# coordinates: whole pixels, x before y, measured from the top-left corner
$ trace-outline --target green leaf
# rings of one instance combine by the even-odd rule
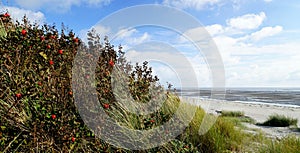
[[[5,126],[1,126],[1,130],[5,130],[7,128]]]
[[[45,59],[47,60],[48,59],[46,54],[43,52],[38,53]]]

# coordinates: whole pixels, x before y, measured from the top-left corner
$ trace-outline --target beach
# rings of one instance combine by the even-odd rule
[[[253,118],[257,123],[261,123],[267,120],[270,115],[279,114],[298,119],[298,123],[297,126],[300,127],[300,108],[299,106],[291,105],[280,105],[264,103],[253,103],[239,102],[216,100],[207,99],[191,98],[183,98],[184,100],[188,100],[190,104],[191,103],[195,105],[201,106],[207,113],[218,115],[220,111],[242,111],[246,114],[244,115]],[[288,127],[276,127],[258,126],[254,124],[245,123],[246,126],[250,129],[259,129],[268,135],[272,137],[282,137],[286,136],[290,134],[300,136],[300,132],[296,132]]]

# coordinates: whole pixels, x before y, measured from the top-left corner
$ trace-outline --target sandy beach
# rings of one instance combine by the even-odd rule
[[[230,111],[242,111],[246,114],[244,115],[252,118],[258,123],[260,123],[266,121],[270,115],[276,114],[283,115],[294,118],[298,119],[298,125],[296,126],[300,127],[300,107],[294,106],[276,105],[261,103],[256,104],[254,103],[237,102],[233,102],[214,100],[206,100],[200,99],[188,98],[188,101],[193,104],[201,106],[206,112],[218,115],[219,114],[218,112],[223,110]],[[293,130],[287,127],[273,127],[259,126],[252,124],[244,124],[251,129],[259,129],[266,133],[268,135],[272,137],[283,137],[290,134],[300,136],[300,132],[293,131]]]

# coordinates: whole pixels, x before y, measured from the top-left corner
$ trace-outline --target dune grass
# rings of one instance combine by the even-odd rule
[[[284,115],[273,114],[275,115],[268,116],[270,117],[265,122],[258,124],[261,125],[266,126],[283,127],[293,126],[297,126],[298,120]]]
[[[266,147],[260,147],[258,152],[264,153],[268,152],[269,153],[298,153],[300,150],[300,138],[295,136],[289,136],[277,141],[268,141],[265,146]]]
[[[193,119],[190,123],[189,126],[184,133],[180,136],[180,140],[191,143],[192,144],[198,148],[196,149],[200,152],[223,152],[230,151],[228,152],[237,151],[241,151],[243,147],[243,140],[245,135],[242,131],[235,128],[235,124],[229,120],[226,120],[228,119],[222,117],[216,118],[217,116],[206,114],[206,113],[202,108],[188,104],[186,105],[190,105],[186,108],[191,107],[197,107],[197,109],[195,115]],[[205,115],[206,115],[210,116],[207,118],[216,119],[216,121],[214,125],[204,134],[203,135],[199,135],[199,130],[203,121],[203,119]]]
[[[241,117],[245,115],[243,111],[228,111],[225,110],[221,111],[221,116],[226,117]]]

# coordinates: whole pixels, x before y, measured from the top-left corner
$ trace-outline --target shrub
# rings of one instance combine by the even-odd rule
[[[127,62],[120,46],[117,52],[105,37],[103,43],[99,36],[93,30],[88,33],[88,45],[81,42],[72,31],[67,32],[63,26],[61,32],[58,32],[54,26],[45,25],[41,26],[29,23],[25,18],[22,24],[18,22],[12,28],[6,27],[5,35],[0,36],[0,123],[0,151],[9,152],[30,152],[37,150],[44,152],[80,152],[84,151],[110,152],[118,149],[113,147],[97,138],[93,133],[84,123],[79,114],[73,98],[73,92],[77,95],[83,94],[72,90],[71,85],[71,81],[73,62],[76,54],[81,54],[80,58],[76,61],[84,67],[86,73],[82,73],[83,78],[89,78],[90,61],[97,61],[96,73],[96,80],[97,94],[99,98],[99,102],[109,115],[125,126],[136,129],[148,129],[162,124],[170,118],[178,106],[179,102],[179,98],[162,91],[162,87],[157,83],[158,78],[152,75],[152,70],[145,61],[141,66],[138,64],[134,67]],[[165,97],[165,102],[162,108],[157,112],[144,116],[136,115],[130,112],[126,112],[116,101],[115,96],[121,96],[113,94],[111,83],[112,79],[111,74],[114,67],[119,68],[126,78],[126,83],[129,87],[130,92],[138,103],[143,103],[148,102],[150,98],[158,98]],[[9,26],[13,24],[10,19],[5,19],[5,26]],[[155,94],[151,93],[150,87],[157,89]],[[99,51],[100,55],[98,59],[93,59]]]
[[[293,125],[295,125],[296,127],[298,120],[293,118],[282,115],[274,114],[276,115],[273,115],[269,116],[268,120],[261,124],[260,125],[268,126],[281,127],[285,127]]]

